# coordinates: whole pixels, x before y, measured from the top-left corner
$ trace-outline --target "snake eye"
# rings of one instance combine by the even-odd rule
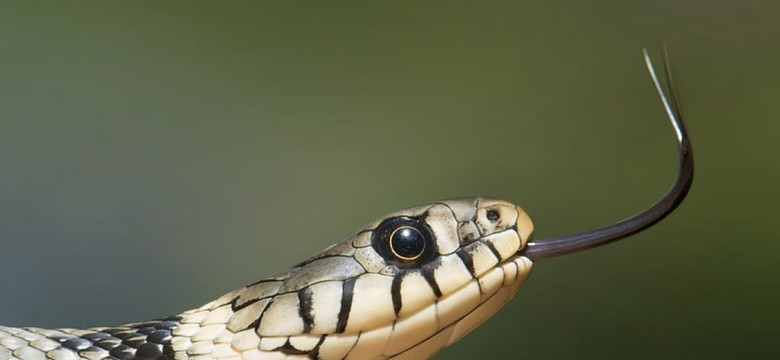
[[[374,231],[372,235],[372,244],[375,250],[389,263],[405,268],[414,266],[418,266],[432,259],[435,254],[435,243],[432,233],[428,227],[424,222],[414,218],[408,217],[398,217],[388,219],[381,223]]]
[[[419,258],[423,253],[425,249],[425,239],[418,229],[408,226],[401,226],[393,231],[388,239],[389,247],[392,253],[400,259],[410,261]]]

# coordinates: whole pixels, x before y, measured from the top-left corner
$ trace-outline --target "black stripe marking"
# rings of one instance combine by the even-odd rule
[[[324,254],[326,255],[317,256],[303,261],[299,263],[292,267],[293,268],[298,268],[303,267],[314,262],[322,259],[335,257],[346,258],[351,258],[353,257],[348,255],[330,254]]]
[[[125,345],[119,345],[108,352],[111,356],[120,360],[127,360],[132,359],[135,355],[135,349]]]
[[[439,298],[443,295],[436,280],[434,274],[434,267],[425,267],[421,269],[421,274],[426,281],[427,281],[429,285],[432,289],[436,297]]]
[[[157,344],[149,343],[145,343],[141,345],[137,349],[134,359],[159,359],[163,354],[163,347]]]
[[[307,350],[301,350],[294,347],[290,342],[289,338],[288,338],[284,345],[276,349],[276,350],[289,355],[304,355],[309,353],[309,351]]]
[[[313,360],[317,360],[320,359],[319,354],[320,348],[324,341],[326,337],[326,335],[322,335],[317,343],[312,350],[308,353],[308,357]]]
[[[266,304],[265,306],[257,318],[250,324],[246,327],[246,329],[250,329],[250,328],[254,329],[256,333],[258,332],[260,323],[264,314],[265,314],[267,309],[272,305],[275,299],[276,298],[271,298]]]
[[[400,311],[402,307],[401,287],[403,279],[407,272],[401,272],[394,277],[391,286],[391,290],[392,300],[396,317],[398,317]]]
[[[347,325],[352,304],[354,287],[357,279],[355,278],[350,278],[345,280],[343,284],[342,291],[341,308],[339,312],[336,330],[337,333],[343,333]]]
[[[170,341],[167,341],[163,346],[163,357],[158,359],[163,360],[173,360],[175,357],[175,352]]]
[[[313,293],[313,291],[308,287],[298,292],[299,308],[298,306],[300,316],[303,321],[303,333],[309,333],[314,325]]]
[[[424,222],[430,215],[429,211],[432,206],[430,206],[420,215],[416,217],[419,220]]]
[[[460,248],[456,253],[468,270],[472,275],[474,278],[476,275],[472,256],[467,249]]]
[[[232,300],[230,304],[231,304],[231,308],[233,312],[236,312],[253,304],[261,300],[262,299],[258,298],[250,299],[239,305],[237,303],[240,297],[241,296],[238,296]]]
[[[244,289],[263,283],[276,282],[281,282],[281,280],[273,279],[262,279],[250,284],[249,284],[244,287]]]
[[[503,259],[501,255],[495,247],[493,243],[488,241],[482,241],[488,248],[498,260],[499,262],[503,261]]]

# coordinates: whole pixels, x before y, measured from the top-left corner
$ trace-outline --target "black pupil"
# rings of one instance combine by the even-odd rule
[[[391,250],[398,256],[403,259],[414,259],[418,257],[422,254],[425,247],[425,240],[422,234],[418,230],[408,226],[404,226],[395,231],[392,235],[390,241]]]
[[[499,216],[499,214],[497,211],[493,210],[489,210],[487,213],[487,216],[488,220],[494,221],[498,220]]]

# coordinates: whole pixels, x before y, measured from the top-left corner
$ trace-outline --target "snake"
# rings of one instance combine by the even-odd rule
[[[544,240],[532,241],[534,229],[528,214],[519,206],[507,201],[483,197],[452,199],[414,207],[389,214],[369,224],[355,234],[289,269],[232,291],[195,309],[159,319],[106,327],[45,329],[33,327],[0,327],[0,360],[388,360],[422,360],[431,358],[443,348],[456,342],[498,312],[518,292],[536,261],[603,245],[629,236],[652,226],[674,210],[687,194],[693,180],[693,158],[665,51],[664,60],[668,97],[661,86],[646,49],[643,58],[677,136],[679,170],[673,186],[660,200],[642,212],[614,224],[593,230]]]

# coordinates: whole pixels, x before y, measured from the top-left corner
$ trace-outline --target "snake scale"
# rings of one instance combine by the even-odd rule
[[[666,71],[671,101],[663,93],[646,52],[645,58],[653,80],[677,134],[680,164],[677,180],[667,194],[647,210],[613,225],[578,234],[532,242],[533,224],[521,207],[506,201],[482,197],[454,199],[411,208],[384,216],[355,234],[290,269],[230,292],[198,308],[165,318],[111,327],[43,329],[32,327],[17,328],[0,326],[0,360],[282,360],[367,360],[371,359],[416,360],[428,359],[445,347],[454,343],[492,316],[514,296],[530,272],[533,261],[582,250],[624,238],[652,225],[670,213],[682,201],[692,182],[693,164],[691,149],[680,114],[670,73]]]

